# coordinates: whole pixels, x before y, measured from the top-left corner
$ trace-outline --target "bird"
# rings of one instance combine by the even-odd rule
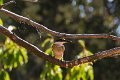
[[[55,58],[61,60],[63,59],[63,55],[64,55],[65,48],[64,44],[68,42],[72,42],[71,41],[63,39],[61,39],[57,40],[57,41],[53,43],[52,48],[53,53]]]

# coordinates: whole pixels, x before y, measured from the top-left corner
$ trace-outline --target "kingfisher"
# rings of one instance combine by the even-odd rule
[[[63,60],[63,56],[64,54],[65,48],[64,44],[70,42],[71,42],[71,41],[63,39],[60,39],[55,42],[54,43],[52,46],[52,50],[54,54],[54,56],[56,59]]]

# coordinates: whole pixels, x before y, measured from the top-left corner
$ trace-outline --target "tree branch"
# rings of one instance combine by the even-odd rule
[[[93,55],[89,56],[74,60],[70,61],[61,61],[57,59],[55,59],[55,58],[51,56],[46,54],[35,46],[20,38],[16,35],[10,31],[6,28],[2,26],[0,26],[0,33],[6,35],[8,37],[17,44],[25,48],[32,53],[37,56],[50,62],[53,64],[59,65],[59,66],[63,67],[68,68],[78,65],[89,62],[93,62],[93,61],[107,57],[109,57],[115,55],[120,54],[120,47],[118,47],[108,50],[96,53]]]
[[[112,48],[114,49],[107,50],[100,52],[96,53],[93,55],[89,56],[74,60],[70,61],[62,61],[58,60],[51,56],[46,54],[41,50],[39,49],[35,46],[20,38],[16,35],[10,31],[6,28],[2,26],[0,26],[0,33],[4,34],[5,35],[15,42],[17,44],[25,48],[35,55],[37,55],[37,56],[42,58],[54,64],[59,65],[59,66],[68,68],[78,65],[89,62],[93,62],[93,61],[107,57],[110,57],[117,54],[120,54],[120,47]],[[14,2],[11,2],[5,5],[1,5],[0,7],[0,11],[5,13],[7,15],[21,23],[27,23],[27,24],[32,26],[37,29],[41,30],[43,32],[51,34],[52,36],[56,36],[62,38],[80,39],[83,38],[106,38],[114,40],[120,40],[120,37],[114,36],[115,35],[105,34],[69,34],[57,32],[47,28],[48,27],[46,27],[31,20],[27,18],[14,13],[3,8],[3,7],[8,5]]]
[[[47,28],[47,27],[44,26],[38,23],[33,21],[28,18],[24,17],[14,13],[3,8],[1,8],[0,11],[4,13],[12,18],[17,21],[21,23],[27,23],[27,24],[32,26],[37,29],[38,29],[43,32],[50,34],[53,36],[59,37],[62,38],[74,39],[89,38],[105,38],[115,40],[120,40],[120,37],[114,36],[115,35],[105,34],[70,34],[57,32]]]

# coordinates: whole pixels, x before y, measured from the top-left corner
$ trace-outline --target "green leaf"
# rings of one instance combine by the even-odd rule
[[[62,71],[60,67],[56,65],[53,66],[53,65],[48,62],[46,62],[46,66],[45,67],[40,75],[40,80],[62,80]]]
[[[25,63],[28,62],[27,50],[25,48],[21,47],[20,49],[21,55]]]
[[[0,80],[10,80],[10,78],[8,72],[7,72],[3,69],[1,70],[0,71]]]
[[[52,49],[50,48],[46,50],[45,53],[52,55]]]
[[[45,46],[50,40],[48,37],[42,44],[41,46],[44,47],[45,47]]]
[[[0,20],[0,25],[2,25],[3,27],[3,22],[1,18]],[[1,4],[1,3],[0,2],[0,4]]]
[[[85,48],[85,42],[83,40],[79,40],[79,44],[84,48]]]

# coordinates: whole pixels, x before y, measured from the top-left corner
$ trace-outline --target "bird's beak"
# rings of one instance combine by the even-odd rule
[[[65,43],[69,43],[73,41],[68,40],[64,40],[66,41],[63,41],[63,45]]]

